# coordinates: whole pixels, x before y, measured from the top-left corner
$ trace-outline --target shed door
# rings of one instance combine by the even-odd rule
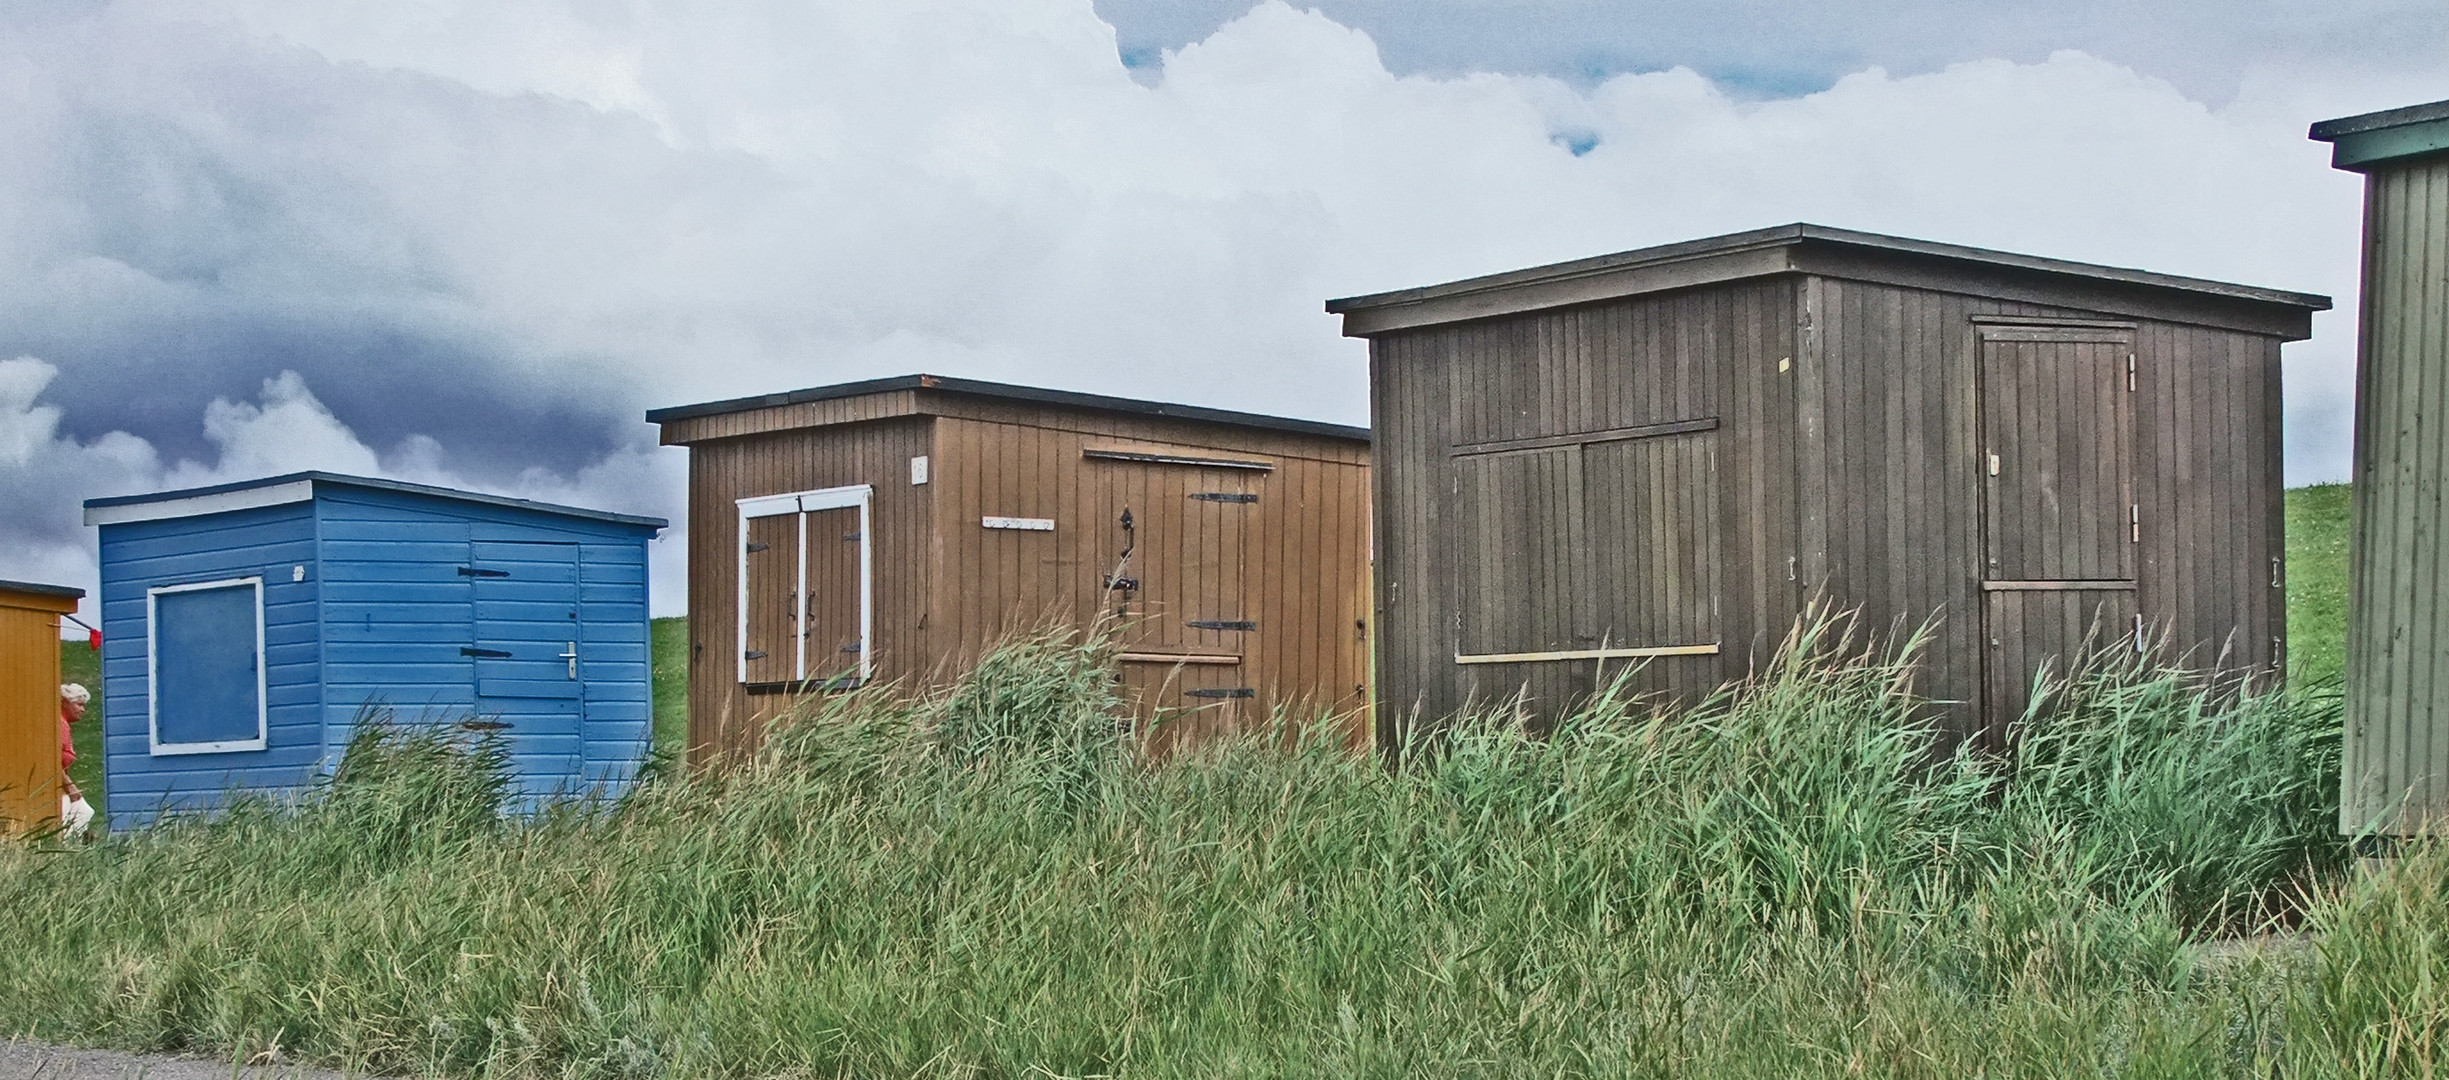
[[[2104,328],[1993,325],[1981,327],[1982,473],[1986,490],[1984,526],[1982,745],[2003,751],[2013,725],[2029,707],[2034,680],[2045,670],[2063,671],[2088,651],[2129,646],[2140,636],[2135,578],[2139,510],[2133,496],[2134,353],[2129,330]]]
[[[745,573],[742,620],[746,632],[743,641],[743,681],[758,684],[784,683],[797,679],[800,612],[803,605],[799,585],[799,526],[796,512],[745,518],[744,548],[741,560]]]
[[[1262,504],[1263,471],[1098,461],[1089,466],[1102,495],[1101,556],[1093,559],[1106,613],[1121,620],[1123,690],[1137,715],[1161,719],[1151,745],[1159,751],[1179,741],[1232,728],[1257,694],[1250,655],[1264,630],[1245,606],[1244,554]]]
[[[578,545],[568,543],[474,541],[469,569],[473,579],[473,644],[478,712],[483,719],[505,725],[501,730],[518,771],[530,781],[531,791],[543,792],[566,779],[574,783],[580,775],[583,654],[579,616]]]
[[[1987,580],[2133,580],[2135,566],[2132,433],[2131,346],[2127,333],[2046,328],[1985,327],[1982,342],[1982,418],[1985,447]]]

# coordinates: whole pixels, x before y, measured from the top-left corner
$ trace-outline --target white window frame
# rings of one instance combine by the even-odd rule
[[[871,510],[873,487],[862,484],[735,500],[738,513],[736,536],[736,609],[735,648],[736,682],[749,685],[747,647],[749,605],[747,567],[749,522],[756,518],[797,515],[797,598],[804,621],[807,604],[807,514],[856,506],[859,512],[859,644],[857,680],[864,684],[871,676],[873,603],[872,534]],[[807,681],[807,635],[803,624],[795,635],[794,683]]]
[[[149,755],[168,756],[265,750],[268,744],[268,688],[263,578],[252,576],[152,587],[147,590],[146,652]],[[159,732],[158,649],[158,598],[165,594],[234,588],[248,587],[253,590],[255,623],[254,638],[257,709],[256,735],[253,739],[197,743],[164,743]]]

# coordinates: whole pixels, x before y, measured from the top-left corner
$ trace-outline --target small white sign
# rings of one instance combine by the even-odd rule
[[[929,459],[926,455],[911,457],[910,462],[910,484],[914,486],[926,485],[929,481]]]
[[[982,525],[989,529],[1052,532],[1055,526],[1053,519],[987,516],[982,519]]]

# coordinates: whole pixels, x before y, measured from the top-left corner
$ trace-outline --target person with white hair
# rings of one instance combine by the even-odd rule
[[[62,778],[61,822],[62,836],[72,839],[81,837],[96,814],[74,781],[68,777],[68,770],[76,759],[71,725],[85,717],[91,698],[91,692],[81,684],[65,683],[60,686],[61,708],[59,731]]]

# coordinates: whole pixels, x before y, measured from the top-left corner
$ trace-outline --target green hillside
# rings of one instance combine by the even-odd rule
[[[2286,493],[2288,643],[2292,677],[2299,679],[2329,679],[2338,677],[2342,667],[2345,627],[2349,486],[2334,484],[2293,489]]]

